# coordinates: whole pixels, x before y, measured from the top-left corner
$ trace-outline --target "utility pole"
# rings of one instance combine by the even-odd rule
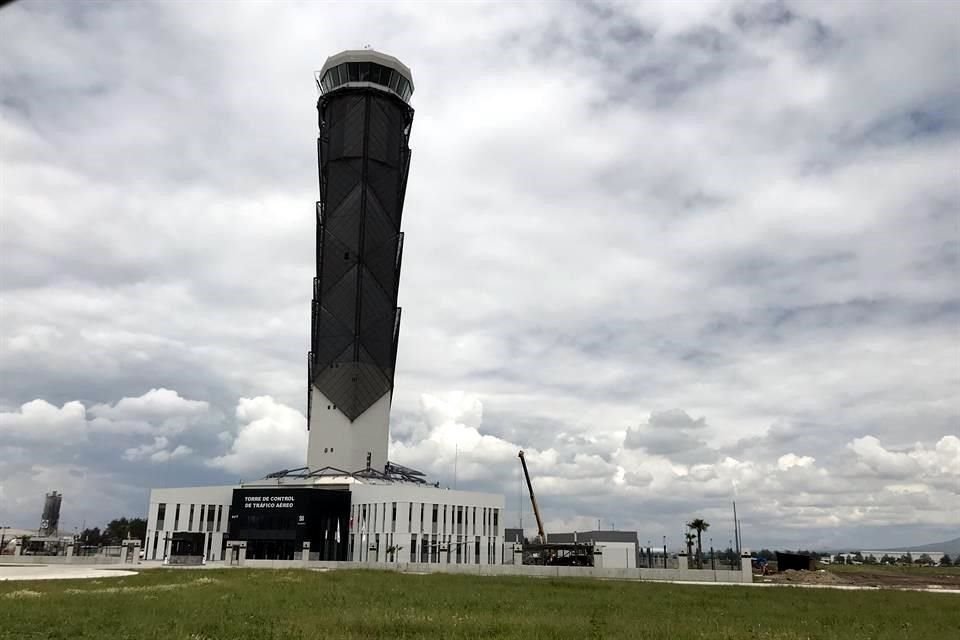
[[[733,504],[733,508],[734,524],[735,528],[734,532],[735,534],[736,548],[735,546],[738,558],[741,554],[741,551],[739,533],[739,529],[736,508],[736,503],[734,499]]]

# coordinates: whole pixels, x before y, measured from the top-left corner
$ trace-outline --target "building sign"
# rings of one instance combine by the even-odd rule
[[[261,558],[290,559],[301,550],[304,542],[311,542],[311,554],[319,554],[317,559],[346,559],[347,548],[344,544],[350,516],[350,495],[349,491],[304,487],[263,488],[236,488],[233,493],[228,534],[230,540],[243,540],[247,542],[248,558],[255,559]]]
[[[243,509],[293,509],[295,506],[295,500],[293,496],[289,495],[271,495],[267,496],[257,495],[247,495],[243,497],[244,502]]]

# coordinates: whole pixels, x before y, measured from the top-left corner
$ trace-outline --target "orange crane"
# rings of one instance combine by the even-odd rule
[[[538,540],[540,544],[546,544],[546,538],[540,513],[535,496],[525,459],[523,450],[520,450],[518,456],[521,462],[532,505],[538,528]]]

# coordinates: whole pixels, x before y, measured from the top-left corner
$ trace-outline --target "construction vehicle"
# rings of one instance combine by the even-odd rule
[[[520,450],[518,456],[520,460],[525,478],[534,513],[538,528],[537,541],[540,545],[546,543],[546,536],[544,530],[541,516],[533,489],[523,450]]]
[[[594,556],[600,554],[600,550],[592,543],[548,543],[544,529],[541,514],[536,500],[524,453],[521,449],[519,455],[538,529],[536,542],[532,544],[524,544],[522,550],[522,563],[528,565],[594,566]]]

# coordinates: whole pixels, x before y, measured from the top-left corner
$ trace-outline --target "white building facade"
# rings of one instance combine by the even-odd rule
[[[501,564],[503,555],[503,519],[504,499],[502,495],[450,490],[427,487],[371,484],[354,486],[351,508],[350,559],[360,562],[417,562],[439,564]]]
[[[149,502],[144,557],[148,560],[164,560],[171,554],[173,541],[187,533],[192,540],[202,539],[202,546],[195,555],[202,556],[205,561],[223,561],[224,542],[228,529],[229,513],[234,486],[211,486],[205,487],[152,489]]]
[[[349,499],[349,517],[341,528],[334,517],[322,541],[314,540],[309,551],[291,553],[291,559],[307,552],[312,560],[329,559],[330,546],[344,545],[343,559],[359,562],[380,563],[420,562],[436,564],[499,564],[503,562],[503,521],[504,499],[503,495],[443,489],[426,484],[397,481],[359,479],[352,476],[324,476],[317,478],[267,479],[231,486],[155,489],[151,491],[144,559],[161,560],[182,556],[205,562],[226,561],[228,541],[252,544],[249,528],[244,535],[230,529],[239,519],[231,517],[231,507],[236,508],[235,494],[294,492],[301,495],[312,488],[325,492],[343,492]],[[257,537],[261,547],[271,548],[270,541]],[[306,520],[318,520],[321,514],[306,514]],[[326,545],[327,556],[321,556],[322,545]],[[302,549],[302,541],[298,539],[295,548]],[[287,531],[298,529],[295,522]]]

